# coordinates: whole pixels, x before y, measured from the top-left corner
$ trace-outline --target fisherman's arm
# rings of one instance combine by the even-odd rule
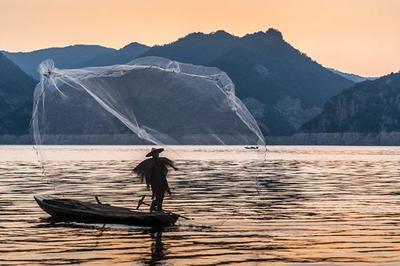
[[[174,164],[174,162],[169,160],[167,163],[167,165],[174,169],[174,170],[178,170],[178,169]]]
[[[169,187],[168,181],[166,181],[166,190],[170,196],[172,194]]]
[[[179,169],[175,166],[173,161],[170,161],[169,164],[169,166],[175,170],[177,170]]]

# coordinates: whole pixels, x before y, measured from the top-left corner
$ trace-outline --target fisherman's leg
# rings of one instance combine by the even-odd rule
[[[155,211],[156,209],[156,196],[154,190],[153,192],[153,187],[152,189],[152,195],[151,197],[152,201],[150,205],[150,211]]]
[[[158,199],[157,210],[160,211],[164,210],[162,208],[164,196],[164,194],[160,195],[159,194]]]
[[[150,207],[150,211],[155,211],[157,208],[157,198],[154,198],[151,203]]]

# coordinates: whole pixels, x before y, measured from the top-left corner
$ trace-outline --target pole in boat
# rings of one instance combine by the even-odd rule
[[[145,202],[144,203],[144,198],[147,196],[143,195],[141,198],[140,200],[139,198],[138,204],[136,208],[137,209],[139,209],[142,204],[149,206],[151,205],[149,204]]]

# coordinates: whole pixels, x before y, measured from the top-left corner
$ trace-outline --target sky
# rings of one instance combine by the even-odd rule
[[[366,76],[377,76],[400,71],[400,0],[223,0],[56,0],[0,0],[0,50],[17,51],[28,51],[55,46],[59,47],[75,44],[100,44],[108,47],[119,48],[134,41],[149,45],[169,43],[191,32],[210,32],[222,29],[232,34],[239,36],[258,31],[264,31],[271,27],[278,29],[282,32],[285,40],[323,65],[341,70]]]

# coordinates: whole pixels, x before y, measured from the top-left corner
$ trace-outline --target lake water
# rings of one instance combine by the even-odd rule
[[[324,265],[363,264],[400,265],[400,176],[399,171],[400,147],[289,147],[281,146],[269,147],[264,160],[263,152],[247,150],[241,147],[175,147],[167,155],[175,160],[179,170],[170,173],[169,179],[173,194],[165,200],[165,208],[189,217],[194,220],[179,219],[176,226],[159,231],[149,228],[107,224],[53,223],[46,219],[47,215],[37,206],[33,199],[35,194],[51,194],[95,202],[93,195],[99,195],[102,202],[135,208],[141,195],[149,195],[144,185],[128,173],[148,149],[143,147],[75,147],[71,146],[40,149],[40,154],[47,160],[44,178],[34,148],[27,146],[1,146],[0,153],[0,264],[30,265],[35,264],[60,265],[64,264],[131,265],[153,264],[180,265],[213,265],[217,264],[270,265],[309,265],[313,263]]]

